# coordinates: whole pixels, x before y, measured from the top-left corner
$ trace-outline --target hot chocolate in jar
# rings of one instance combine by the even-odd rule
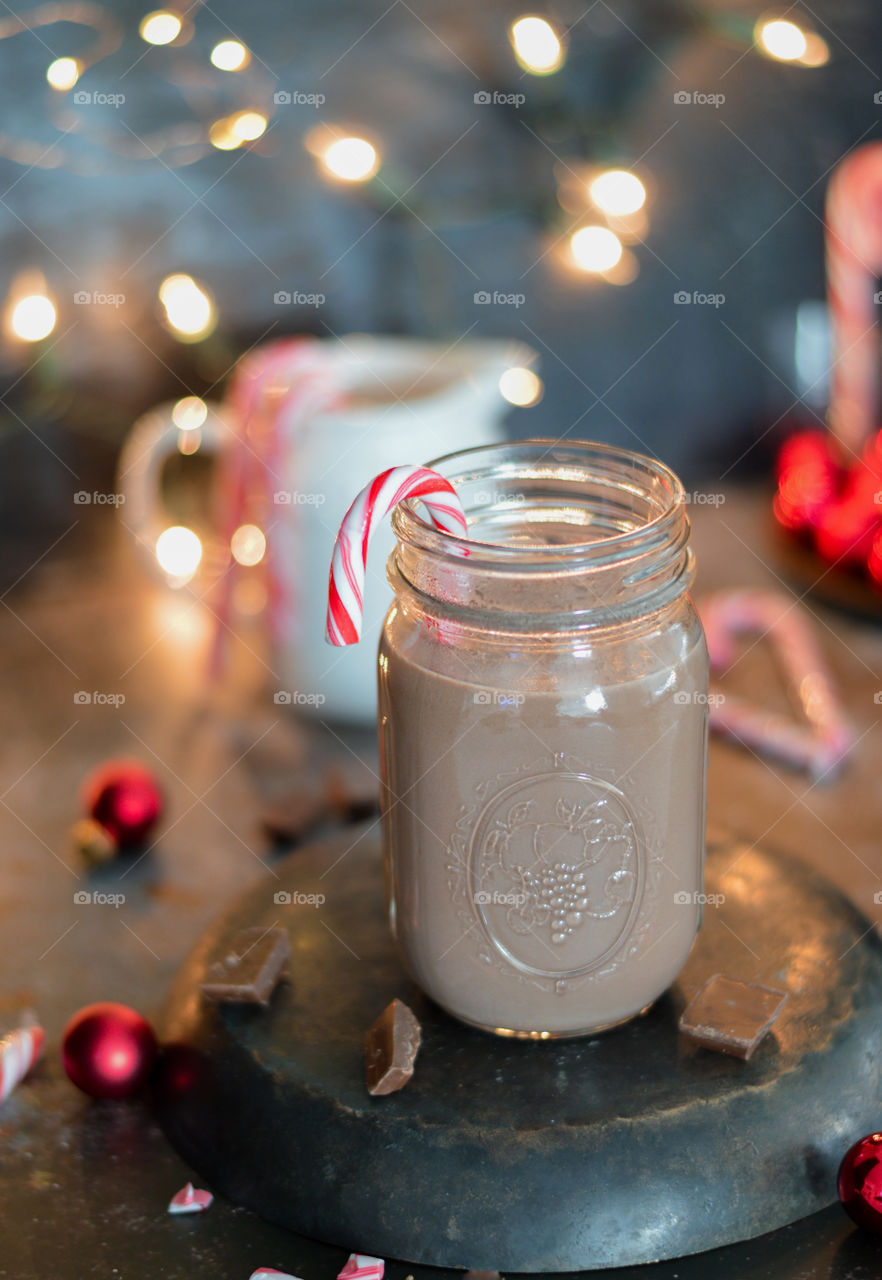
[[[396,597],[385,621],[378,658],[385,867],[391,924],[407,968],[426,993],[456,1018],[497,1033],[541,1038],[584,1034],[619,1024],[647,1009],[678,976],[700,924],[705,812],[707,655],[701,627],[688,592],[694,574],[682,485],[671,471],[651,458],[599,445],[531,441],[453,454],[431,465],[454,485],[469,521],[467,538],[441,532],[424,519],[416,501],[403,502],[392,515],[397,541],[388,569]]]

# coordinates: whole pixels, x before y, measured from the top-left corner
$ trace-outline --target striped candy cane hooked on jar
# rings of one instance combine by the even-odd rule
[[[357,495],[343,519],[335,543],[330,571],[326,634],[327,643],[340,647],[358,643],[361,636],[366,565],[369,542],[375,526],[399,503],[407,498],[419,498],[425,505],[436,528],[455,535],[464,535],[467,531],[467,521],[454,487],[437,472],[423,466],[403,465],[381,472]]]

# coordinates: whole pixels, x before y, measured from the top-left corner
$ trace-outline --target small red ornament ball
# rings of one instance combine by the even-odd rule
[[[137,1092],[145,1083],[152,1069],[158,1049],[156,1038],[151,1026],[139,1013],[127,1006],[115,1003],[97,1003],[83,1008],[71,1018],[64,1032],[62,1042],[62,1055],[65,1071],[74,1084],[90,1097],[108,1099],[123,1099]]]
[[[163,807],[163,796],[156,779],[147,767],[136,761],[121,759],[108,762],[95,769],[86,779],[83,785],[83,798],[87,814],[105,829],[121,848],[141,844],[146,839],[161,815]]]
[[[838,1177],[839,1197],[844,1208],[856,1224],[877,1233],[882,1233],[882,1133],[873,1133],[861,1139],[848,1150],[840,1166]]]

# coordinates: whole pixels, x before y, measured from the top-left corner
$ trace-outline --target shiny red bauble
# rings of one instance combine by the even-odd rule
[[[841,1163],[838,1176],[838,1187],[841,1204],[857,1225],[882,1234],[882,1133],[873,1133],[861,1139],[849,1149]]]
[[[121,759],[108,762],[95,769],[86,779],[83,785],[83,800],[88,815],[108,832],[120,849],[143,844],[161,815],[163,807],[163,796],[155,777],[147,767],[136,761]]]
[[[73,1083],[85,1093],[94,1098],[123,1099],[137,1092],[145,1083],[152,1069],[158,1049],[156,1038],[150,1025],[139,1013],[125,1005],[113,1003],[99,1003],[82,1008],[69,1022],[62,1037],[62,1055],[65,1071]]]

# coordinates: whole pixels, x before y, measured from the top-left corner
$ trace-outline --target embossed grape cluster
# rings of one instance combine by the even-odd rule
[[[585,883],[585,874],[577,869],[577,864],[559,862],[552,865],[545,865],[535,872],[521,867],[517,868],[526,891],[530,893],[540,908],[549,912],[552,930],[551,941],[558,945],[565,943],[567,939],[583,921],[583,913],[589,906]]]

